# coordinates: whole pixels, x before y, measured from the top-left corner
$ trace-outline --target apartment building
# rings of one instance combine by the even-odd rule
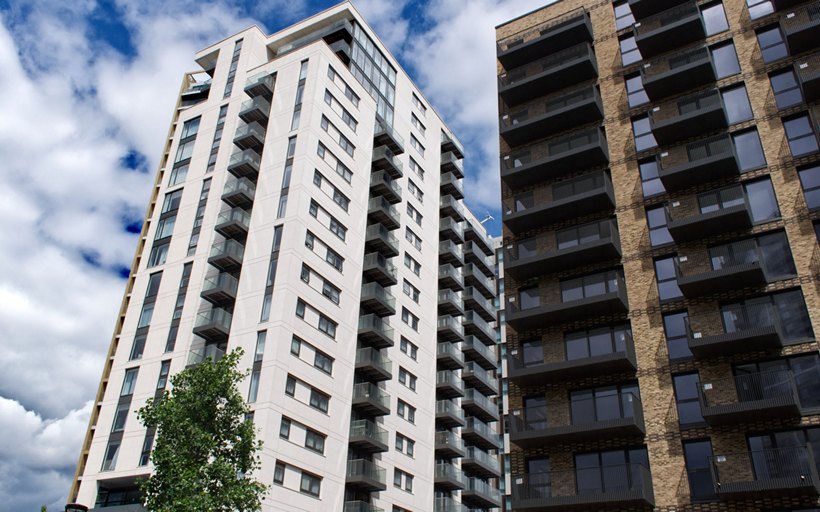
[[[820,358],[815,333],[820,332],[818,221],[820,170],[820,52],[820,2],[789,0],[562,0],[496,27],[504,236],[505,337],[510,469],[505,508],[518,511],[612,510],[701,511],[820,511],[820,408]]]
[[[194,57],[201,71],[186,75],[177,102],[69,500],[94,510],[141,510],[137,479],[150,474],[154,432],[143,428],[134,412],[149,398],[163,393],[175,373],[238,347],[245,349],[240,369],[250,371],[243,389],[263,446],[257,479],[271,486],[262,510],[376,512],[489,510],[500,506],[500,440],[497,366],[494,244],[479,221],[463,206],[463,147],[352,5],[345,2],[270,36],[254,26],[202,50]]]

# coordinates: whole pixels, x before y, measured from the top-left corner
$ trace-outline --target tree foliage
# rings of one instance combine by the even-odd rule
[[[186,368],[171,379],[171,387],[158,400],[150,399],[137,413],[146,428],[156,427],[155,444],[151,457],[154,473],[140,484],[147,508],[154,512],[237,512],[255,512],[261,510],[261,498],[267,491],[267,486],[253,479],[252,473],[259,468],[260,462],[257,453],[263,443],[257,440],[253,423],[245,418],[248,408],[236,385],[248,375],[235,369],[243,350],[237,349],[216,362],[207,359],[197,366]]]

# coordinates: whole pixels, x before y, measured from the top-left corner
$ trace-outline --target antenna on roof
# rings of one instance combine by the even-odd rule
[[[495,220],[493,216],[488,212],[487,213],[486,217],[484,220],[480,221],[480,225],[481,223],[482,225],[487,222],[493,220]]]

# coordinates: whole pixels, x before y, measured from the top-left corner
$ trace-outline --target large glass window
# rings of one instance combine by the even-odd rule
[[[532,430],[537,430],[547,428],[547,419],[546,398],[543,396],[532,396],[530,397],[525,397],[523,401],[524,407],[525,422],[528,428]]]
[[[746,0],[751,20],[755,20],[767,15],[774,13],[774,8],[770,0]]]
[[[711,52],[716,73],[718,79],[724,78],[730,76],[740,73],[740,67],[736,51],[733,43],[729,42],[711,48]]]
[[[543,343],[539,338],[538,340],[529,340],[521,342],[521,360],[524,367],[540,365],[544,363]]]
[[[738,302],[724,304],[721,308],[721,312],[724,328],[727,333],[774,326],[778,328],[782,337],[787,341],[800,342],[814,337],[813,331],[802,292],[796,289]]]
[[[735,146],[735,153],[737,156],[740,169],[744,172],[766,166],[766,161],[759,135],[756,129],[740,132],[731,135]]]
[[[646,198],[666,192],[663,184],[659,178],[658,171],[658,164],[657,159],[654,158],[638,161],[639,166],[639,170],[641,178],[643,195]]]
[[[641,468],[649,469],[648,453],[645,447],[631,449],[589,453],[575,454],[576,484],[578,493],[596,493],[640,489],[644,483]]]
[[[770,74],[770,83],[775,96],[775,101],[778,109],[784,109],[803,102],[803,97],[801,89],[793,69],[790,68]]]
[[[130,368],[125,371],[123,382],[120,396],[132,395],[134,391],[138,374],[139,368]]]
[[[780,212],[770,178],[745,184],[745,188],[751,211],[753,221],[757,223],[780,218]]]
[[[575,360],[622,352],[626,352],[627,337],[631,337],[631,330],[629,326],[620,326],[616,327],[607,327],[598,329],[568,333],[564,336],[566,355],[566,360]]]
[[[632,121],[633,134],[636,151],[640,152],[657,146],[657,143],[651,129],[650,122],[648,116],[642,116],[637,118],[633,118]]]
[[[655,269],[657,286],[659,295],[659,300],[662,301],[672,300],[681,298],[683,295],[678,285],[675,263],[676,256],[656,259],[654,263]]]
[[[814,210],[820,208],[820,165],[815,165],[815,166],[804,168],[798,171],[807,207],[810,210]]]
[[[683,443],[683,447],[685,459],[687,475],[692,499],[695,500],[712,498],[714,495],[714,484],[712,476],[711,465],[712,450],[711,443],[707,438],[707,440],[689,441]]]
[[[616,22],[616,30],[621,30],[630,27],[635,22],[634,17],[631,12],[631,9],[627,0],[621,0],[613,4],[614,11]]]
[[[689,373],[673,375],[673,380],[675,396],[679,422],[682,427],[697,425],[702,425],[704,421],[701,411],[698,387],[700,385],[698,373]]]
[[[810,118],[808,114],[802,114],[782,121],[785,130],[792,156],[797,157],[805,155],[814,152],[818,150],[818,142]]]
[[[646,213],[649,232],[650,243],[652,247],[655,247],[673,242],[673,240],[667,226],[667,219],[664,205],[646,209]]]
[[[741,400],[756,400],[779,397],[790,393],[793,388],[789,379],[792,378],[799,397],[801,406],[805,408],[820,408],[820,357],[816,354],[807,355],[740,365],[735,366],[735,375],[739,376],[764,374],[765,377],[746,382],[738,382],[738,390]]]
[[[639,49],[636,43],[634,35],[629,35],[619,39],[621,54],[622,65],[627,66],[643,60]]]
[[[767,64],[788,56],[789,53],[782,35],[779,25],[775,25],[758,30],[756,33],[759,46],[761,50],[763,61]]]
[[[649,102],[649,98],[645,91],[640,73],[630,74],[625,76],[625,84],[627,93],[629,107],[635,107]]]
[[[712,268],[716,270],[741,264],[760,261],[768,276],[772,278],[782,278],[796,275],[796,270],[785,232],[776,232],[709,248],[709,252]]]
[[[690,358],[693,356],[688,346],[687,325],[688,313],[684,311],[664,314],[663,319],[664,330],[666,341],[669,359],[673,361],[686,358]]]
[[[602,295],[618,291],[619,282],[622,274],[618,271],[610,271],[563,281],[560,284],[562,296],[562,301],[565,302]]]
[[[738,86],[722,90],[721,94],[729,123],[733,124],[745,121],[753,118],[752,110],[747,93],[746,87],[743,84]]]
[[[570,392],[571,413],[572,423],[579,424],[634,417],[634,409],[637,405],[635,400],[640,398],[638,383],[631,383],[617,386],[608,386]]]
[[[711,36],[729,29],[728,23],[722,2],[718,2],[701,7],[701,13],[707,36]]]

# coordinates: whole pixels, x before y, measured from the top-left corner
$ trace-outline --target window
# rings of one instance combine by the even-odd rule
[[[295,396],[296,380],[296,379],[291,376],[288,376],[286,380],[286,384],[285,391],[286,395],[293,397]]]
[[[292,423],[291,420],[285,417],[282,417],[280,425],[280,430],[279,434],[280,438],[285,439],[289,439]]]
[[[404,260],[404,265],[409,269],[416,275],[419,276],[420,274],[421,267],[420,263],[410,256],[409,254],[405,253]]]
[[[402,489],[408,492],[413,492],[413,475],[410,474],[395,467],[394,472],[394,486],[400,489]]]
[[[181,133],[181,139],[185,139],[196,135],[198,131],[200,125],[201,117],[197,117],[195,118],[184,122],[183,127]]]
[[[704,25],[707,37],[726,31],[729,29],[728,23],[722,2],[718,2],[701,7],[701,15]]]
[[[167,385],[170,368],[171,360],[161,361],[161,365],[158,379],[156,389],[164,389]]]
[[[124,377],[120,396],[125,396],[132,395],[134,391],[138,374],[139,368],[132,368],[126,369]]]
[[[346,182],[350,183],[352,179],[352,171],[339,160],[320,142],[317,147],[317,152],[318,156],[327,162]]]
[[[323,130],[330,135],[333,140],[350,156],[353,158],[355,147],[348,138],[343,135],[328,119],[327,117],[323,115],[321,121],[320,125]]]
[[[674,242],[668,230],[667,225],[667,219],[664,205],[646,209],[646,213],[649,229],[650,245],[654,247]]]
[[[640,399],[638,383],[631,383],[617,386],[610,386],[574,391],[570,391],[570,411],[573,424],[580,424],[592,422],[606,421],[623,418],[634,417],[635,402]]]
[[[631,336],[631,330],[627,325],[618,327],[608,327],[565,334],[564,339],[566,357],[567,361],[583,359],[626,351],[627,338]],[[543,364],[543,350],[539,339],[535,347],[533,341],[525,342],[523,346],[525,362],[531,359],[534,364]],[[532,357],[527,357],[530,352]]]
[[[166,194],[165,196],[162,208],[160,213],[167,213],[178,209],[181,201],[182,191],[184,190],[180,189]]]
[[[415,415],[416,411],[415,407],[411,406],[405,402],[399,399],[397,402],[397,415],[410,422],[411,423],[415,423]]]
[[[149,463],[150,459],[151,451],[154,439],[154,433],[150,430],[146,432],[140,456],[139,466],[145,466]]]
[[[138,328],[146,327],[150,325],[154,309],[154,303],[148,303],[144,304],[139,319],[137,327]]]
[[[691,373],[672,375],[678,416],[681,427],[702,425],[704,421],[701,411],[699,395],[699,377],[697,372]]]
[[[801,115],[782,120],[791,152],[793,157],[799,157],[819,150],[817,139],[811,122],[808,114],[801,114]]]
[[[323,454],[324,452],[325,442],[326,436],[318,432],[311,429],[306,429],[305,446],[307,448],[318,453]]]
[[[414,451],[415,441],[412,440],[401,434],[396,433],[395,441],[395,445],[396,451],[403,453],[411,457],[415,456],[414,455]]]
[[[134,360],[141,359],[143,355],[147,336],[147,333],[139,331],[135,336],[134,339],[129,357],[129,361]]]
[[[654,158],[638,161],[642,185],[643,195],[645,198],[660,194],[665,193],[665,189],[658,175],[658,164],[657,159]]]
[[[408,242],[412,243],[417,250],[421,251],[422,247],[422,242],[421,238],[417,235],[407,226],[405,232],[405,237]]]
[[[337,324],[324,315],[320,313],[318,328],[319,330],[334,340],[336,332]]]
[[[610,271],[598,273],[577,278],[560,281],[560,285],[563,302],[567,302],[612,293],[618,290],[618,283],[622,278],[621,271]]]
[[[798,172],[806,203],[808,210],[814,210],[820,208],[820,165],[814,165],[816,166],[800,169]]]
[[[629,107],[635,107],[649,102],[649,98],[644,89],[640,73],[636,73],[625,76],[625,84],[627,92],[628,103]]]
[[[117,405],[117,407],[112,425],[112,429],[111,432],[120,432],[124,430],[125,425],[130,406],[130,402],[128,403],[121,403]]]
[[[408,310],[405,306],[402,309],[402,321],[413,329],[413,330],[418,331],[419,318]]]
[[[339,304],[340,300],[340,289],[335,286],[331,284],[325,279],[323,282],[322,294],[336,304]]]
[[[408,180],[408,191],[418,200],[423,203],[423,192],[412,180]]]
[[[803,102],[803,95],[793,69],[789,68],[788,69],[772,73],[769,77],[772,89],[774,93],[777,107],[781,110],[798,104]]]
[[[780,212],[779,208],[770,179],[764,179],[759,181],[750,182],[745,185],[745,189],[748,199],[752,215],[752,220],[756,223],[775,219],[780,217]]]
[[[796,275],[796,270],[786,236],[783,230],[751,238],[737,241],[708,248],[711,265],[714,270],[725,268],[744,263],[760,262],[770,279],[791,277]]]
[[[426,115],[427,108],[424,104],[415,93],[412,93],[412,104],[423,114],[421,115]]]
[[[576,485],[578,494],[607,492],[611,489],[619,489],[640,487],[643,481],[640,475],[641,467],[649,468],[647,449],[644,447],[630,449],[588,453],[575,453],[575,459]]]
[[[403,282],[403,290],[404,294],[411,298],[414,302],[419,303],[420,291],[408,281],[405,279]]]
[[[756,33],[763,60],[767,64],[788,56],[789,53],[783,38],[779,25],[774,25],[765,28],[759,29]]]
[[[743,379],[748,383],[740,393],[739,397],[741,401],[757,400],[781,397],[792,393],[791,378],[793,381],[802,407],[815,409],[820,407],[820,357],[816,354],[812,354],[734,366],[734,372],[741,384]],[[762,379],[766,386],[758,384]]]
[[[306,304],[305,302],[300,299],[298,301],[297,299],[296,311],[295,313],[297,317],[304,319],[305,318]]]
[[[714,492],[715,488],[712,476],[711,465],[712,449],[710,441],[707,439],[696,441],[687,441],[683,443],[686,468],[692,499],[710,499],[714,497]]]
[[[747,5],[751,19],[755,20],[774,12],[774,8],[772,5],[771,0],[746,0]]]
[[[173,186],[182,183],[186,180],[190,164],[186,163],[181,165],[176,165],[172,168],[169,180],[168,186]]]
[[[262,361],[265,348],[266,340],[266,331],[259,331],[257,334],[257,341],[255,347],[254,358],[254,362]]]
[[[148,260],[147,267],[149,268],[164,264],[166,262],[170,244],[168,240],[163,242],[157,243],[153,246]]]
[[[681,298],[683,295],[678,286],[677,279],[675,256],[655,260],[654,264],[655,268],[657,287],[660,301],[667,301]]]
[[[732,41],[716,46],[711,47],[712,58],[717,77],[719,79],[734,75],[740,73],[740,67],[736,51]]]
[[[314,366],[329,375],[332,374],[333,359],[326,354],[318,350],[315,350],[314,361]]]
[[[668,354],[670,361],[693,357],[688,345],[688,313],[684,311],[664,314],[663,319],[664,330]]]
[[[254,370],[251,374],[250,384],[249,388],[248,399],[248,403],[252,403],[256,402],[258,394],[260,377],[261,375],[261,370]]]
[[[398,377],[399,383],[405,386],[414,391],[416,391],[417,377],[405,369],[400,367]]]
[[[752,109],[748,98],[747,91],[743,84],[738,86],[722,90],[721,95],[723,99],[724,106],[729,124],[734,124],[752,119],[753,117]]]
[[[560,230],[556,232],[556,239],[557,249],[561,250],[581,245],[608,238],[612,234],[610,228],[611,224],[607,221],[596,221],[594,222]],[[529,240],[534,241],[531,237]]]
[[[633,64],[642,60],[642,57],[636,43],[634,34],[631,34],[620,38],[619,37],[622,65],[627,66]]]
[[[195,145],[195,140],[191,140],[186,142],[179,144],[177,152],[175,156],[175,163],[183,161],[190,159]]]
[[[421,225],[423,217],[421,213],[417,210],[408,202],[407,207],[407,214],[416,224]]]
[[[109,440],[106,450],[102,466],[101,471],[111,471],[115,469],[116,464],[118,456],[120,445],[120,441]]]
[[[648,116],[644,116],[632,119],[632,124],[634,140],[636,151],[640,152],[649,149],[656,147],[657,143],[651,129],[650,122]]]
[[[285,472],[286,466],[284,463],[277,461],[275,467],[274,475],[273,478],[273,482],[276,484],[282,485],[284,481]]]
[[[616,24],[616,30],[621,30],[632,26],[635,22],[634,17],[631,12],[631,10],[627,0],[622,0],[613,4]]]
[[[415,114],[416,113],[411,113],[411,124],[417,129],[424,135],[426,131],[426,128]]]
[[[310,406],[323,412],[327,413],[329,405],[329,396],[315,389],[311,388],[310,400],[309,401]]]
[[[165,217],[159,220],[157,229],[155,233],[155,240],[163,239],[172,236],[176,218],[176,214],[171,216]]]
[[[781,335],[786,342],[797,342],[812,338],[814,334],[808,315],[805,302],[800,288],[737,302],[722,305],[720,309],[725,332],[729,333],[771,326],[779,322]]]
[[[348,110],[344,108],[340,102],[335,98],[329,90],[325,89],[324,98],[325,103],[334,111],[353,132],[356,132],[358,122],[353,117]]]
[[[418,347],[414,344],[405,338],[401,336],[400,345],[400,351],[408,355],[411,359],[415,360],[417,359]]]

